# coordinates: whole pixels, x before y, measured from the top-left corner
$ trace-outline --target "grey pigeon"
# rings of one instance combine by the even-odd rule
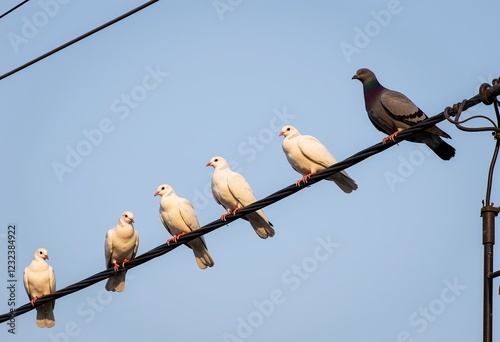
[[[39,298],[52,293],[55,291],[56,284],[54,272],[53,268],[45,261],[49,259],[47,250],[43,248],[37,249],[29,266],[24,269],[24,286],[32,305],[34,305]],[[53,310],[55,305],[55,301],[52,301],[37,307],[36,323],[38,327],[42,328],[46,327],[51,329],[55,324],[55,320]]]
[[[226,160],[221,157],[214,157],[205,165],[214,167],[214,172],[212,178],[212,194],[217,203],[222,205],[228,212],[221,216],[221,220],[225,220],[228,215],[232,213],[235,214],[240,209],[257,201],[252,190],[244,177],[238,173],[231,170]],[[265,215],[262,208],[245,216],[244,219],[249,221],[251,225],[259,237],[263,239],[275,236],[275,231],[272,224]]]
[[[299,131],[291,125],[288,125],[283,127],[278,136],[284,136],[282,147],[288,161],[294,170],[304,176],[295,183],[298,187],[302,181],[305,185],[312,175],[337,163],[337,161],[329,151],[319,140],[312,136],[308,135],[301,135]],[[326,180],[334,181],[345,193],[350,193],[358,188],[354,180],[343,170],[326,178]]]
[[[113,267],[115,272],[118,271],[120,263],[124,268],[124,264],[135,258],[138,249],[139,241],[139,233],[133,228],[134,218],[133,212],[125,211],[122,214],[118,222],[114,228],[108,230],[105,239],[105,262],[107,268]],[[106,290],[116,292],[122,292],[125,288],[125,283],[126,271],[122,271],[112,276],[107,281],[105,285]]]
[[[362,82],[363,86],[365,105],[369,118],[374,126],[380,131],[390,136],[383,139],[384,143],[395,138],[398,133],[426,119],[426,114],[420,109],[409,99],[403,94],[386,88],[379,83],[374,73],[370,69],[363,68],[358,70],[352,79],[357,79]],[[412,142],[424,143],[436,153],[442,160],[450,160],[455,154],[455,149],[440,138],[442,137],[452,139],[449,135],[436,126],[431,127],[417,133],[406,139]]]

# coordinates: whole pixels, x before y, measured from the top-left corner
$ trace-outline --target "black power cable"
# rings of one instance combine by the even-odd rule
[[[15,10],[23,5],[29,1],[30,0],[26,0],[22,2],[12,8],[1,15],[0,14],[0,19],[4,17]]]
[[[36,63],[57,52],[62,50],[67,47],[81,40],[90,36],[95,33],[100,31],[105,28],[112,25],[145,8],[160,0],[151,0],[116,18],[100,26],[65,43],[54,49],[8,72],[0,76],[0,80],[12,75]]]
[[[183,244],[202,236],[249,214],[281,200],[334,174],[358,163],[391,147],[409,137],[416,132],[430,127],[458,113],[482,102],[486,103],[485,98],[490,99],[500,95],[500,83],[486,90],[486,95],[482,96],[478,95],[468,100],[464,100],[459,111],[457,104],[453,108],[449,107],[444,111],[418,124],[400,132],[396,137],[395,142],[379,143],[359,152],[344,160],[335,164],[330,167],[315,174],[310,177],[307,184],[298,186],[294,184],[280,190],[239,210],[236,214],[227,216],[226,221],[216,220],[194,231],[180,237],[177,243],[169,245],[163,244],[133,259],[118,270],[119,272],[133,268],[169,252]],[[5,322],[13,317],[21,315],[43,304],[78,291],[105,279],[116,273],[110,268],[38,299],[34,306],[29,303],[18,308],[13,312],[0,315],[0,323]]]

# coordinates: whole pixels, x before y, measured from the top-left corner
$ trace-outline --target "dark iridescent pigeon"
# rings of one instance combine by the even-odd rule
[[[410,127],[426,119],[426,114],[421,110],[409,99],[404,94],[390,90],[382,86],[378,81],[374,73],[368,69],[364,68],[358,70],[352,79],[357,79],[361,81],[363,85],[365,104],[368,116],[372,123],[379,131],[383,132],[389,136],[383,139],[384,143],[390,140],[394,141],[395,136],[401,131]],[[418,132],[406,140],[419,143],[424,143],[436,153],[442,160],[450,160],[455,154],[455,149],[440,138],[443,137],[451,139],[449,135],[436,126],[433,126],[425,130]]]

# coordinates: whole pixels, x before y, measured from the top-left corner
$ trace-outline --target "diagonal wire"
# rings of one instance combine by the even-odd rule
[[[123,14],[118,17],[107,22],[96,28],[69,41],[26,63],[0,76],[0,80],[12,75],[44,59],[57,52],[62,50],[67,47],[102,30],[103,29],[108,27],[149,6],[155,3],[160,0],[151,0]]]
[[[119,269],[118,272],[131,269],[169,252],[183,244],[202,236],[249,214],[250,213],[263,208],[281,200],[338,172],[356,164],[393,146],[414,134],[415,132],[424,130],[444,120],[446,111],[448,116],[453,116],[459,113],[448,109],[446,110],[418,124],[400,132],[396,137],[395,142],[389,141],[387,144],[379,143],[367,148],[336,164],[311,176],[306,185],[297,186],[294,184],[277,191],[272,194],[241,209],[235,214],[227,216],[226,221],[222,221],[219,219],[207,224],[195,231],[189,233],[180,237],[177,243],[172,245],[162,244],[153,249],[138,256]],[[28,303],[9,313],[0,315],[0,323],[5,322],[12,318],[23,314],[32,310],[37,307],[46,303],[78,291],[92,285],[109,277],[115,273],[112,267],[73,284],[38,299],[34,306]],[[482,102],[480,96],[476,96],[463,102],[462,110],[472,107]],[[491,93],[496,96],[500,94],[500,85],[492,87]]]
[[[12,8],[1,15],[0,14],[0,19],[1,19],[7,15],[23,5],[29,1],[30,0],[26,0],[22,2]]]

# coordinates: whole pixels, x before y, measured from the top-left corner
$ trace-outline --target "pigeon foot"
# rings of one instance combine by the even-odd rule
[[[166,245],[170,245],[171,242],[177,243],[178,239],[182,236],[186,234],[187,233],[183,232],[177,235],[174,235],[172,238],[168,239],[166,243],[168,244]]]

